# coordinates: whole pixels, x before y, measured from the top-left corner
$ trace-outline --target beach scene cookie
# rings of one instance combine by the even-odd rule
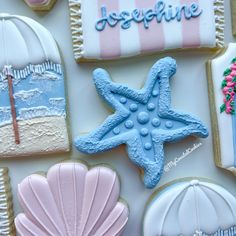
[[[208,130],[200,120],[189,114],[171,109],[171,96],[169,80],[176,72],[177,65],[175,60],[169,57],[166,57],[156,62],[150,70],[145,84],[142,89],[136,90],[123,85],[112,82],[108,73],[102,69],[96,69],[93,74],[94,83],[98,93],[109,106],[113,109],[114,113],[107,118],[99,128],[84,136],[80,136],[75,139],[74,143],[77,149],[85,153],[93,154],[106,151],[122,144],[126,144],[128,156],[134,164],[141,168],[144,173],[143,178],[144,183],[147,188],[154,188],[160,179],[163,171],[164,159],[164,144],[167,143],[180,140],[191,135],[203,138],[208,137]]]
[[[0,47],[3,51],[0,55],[0,149],[0,157],[17,156],[28,156],[34,154],[40,154],[64,152],[69,151],[69,144],[66,121],[66,103],[64,87],[64,77],[61,59],[57,45],[50,32],[37,22],[27,17],[0,13]]]
[[[13,203],[11,190],[10,183],[10,179],[8,173],[8,168],[4,167],[0,167],[0,235],[5,236],[14,236],[16,235],[15,231],[14,220]]]
[[[143,220],[143,236],[175,236],[179,235],[184,236],[207,236],[211,235],[218,236],[224,236],[222,235],[232,236],[236,235],[236,199],[232,194],[222,187],[208,180],[188,179],[181,179],[166,185],[153,194],[147,206]]]
[[[90,169],[84,164],[77,162],[64,162],[51,167],[46,176],[34,174],[27,177],[18,185],[18,197],[22,208],[24,212],[18,215],[15,220],[16,228],[19,235],[24,236],[38,235],[42,236],[55,235],[69,235],[73,236],[84,235],[90,236],[95,235],[100,236],[120,236],[124,230],[128,219],[129,211],[127,205],[119,199],[120,189],[120,184],[117,175],[112,169],[102,166],[96,166]]]
[[[228,170],[235,174],[236,174],[236,129],[235,99],[236,87],[236,43],[230,43],[225,51],[212,60],[208,62],[208,75],[209,93],[211,113],[212,123],[213,137],[214,153],[216,165],[220,167]]]
[[[57,0],[24,0],[27,5],[35,11],[47,11],[51,10],[54,5],[55,4]]]
[[[208,1],[204,0],[141,0],[96,0],[92,1],[82,0],[68,0],[70,9],[72,37],[75,57],[77,62],[87,60],[106,60],[117,59],[145,54],[149,54],[169,50],[196,48],[220,48],[224,46],[224,0],[212,0]]]

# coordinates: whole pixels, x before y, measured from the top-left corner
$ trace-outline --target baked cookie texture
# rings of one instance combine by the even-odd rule
[[[222,187],[206,179],[190,178],[185,178],[170,183],[162,187],[155,192],[150,199],[147,205],[143,220],[143,236],[163,236],[163,235],[167,236],[180,235],[187,236],[191,235],[196,236],[200,235],[205,236],[211,235],[218,236],[224,235],[233,236],[236,234],[235,219],[236,221],[236,199],[232,194]]]
[[[235,57],[236,53],[236,43],[230,43],[226,49],[218,54],[215,58],[209,61],[207,65],[208,73],[208,83],[211,113],[212,126],[213,134],[213,142],[215,162],[217,166],[225,169],[230,171],[234,174],[236,174],[235,168],[236,164],[235,158],[236,152],[236,142],[235,144],[236,136],[235,129],[236,121],[235,111],[236,73],[236,61]]]
[[[171,109],[171,96],[169,80],[176,72],[177,67],[176,62],[173,58],[167,57],[156,62],[150,70],[145,83],[142,89],[136,90],[123,85],[112,82],[108,73],[102,69],[96,69],[93,74],[94,83],[98,93],[103,99],[112,109],[115,112],[107,118],[99,127],[87,135],[76,138],[74,142],[77,149],[85,153],[89,154],[107,151],[122,144],[126,144],[128,156],[135,165],[142,169],[144,185],[148,188],[154,188],[159,181],[163,172],[164,162],[164,144],[171,142],[178,141],[191,135],[203,138],[208,137],[208,130],[200,120],[189,114]]]
[[[0,151],[0,157],[19,156],[29,156],[37,154],[42,154],[64,152],[69,151],[69,142],[66,121],[66,102],[64,84],[64,76],[61,59],[57,45],[50,32],[37,22],[27,17],[15,15],[4,14],[0,14],[0,46],[2,49],[0,56]]]
[[[200,0],[196,1],[192,0],[129,0],[96,0],[92,1],[82,0],[68,0],[70,11],[72,38],[74,50],[74,55],[77,62],[102,60],[109,60],[161,52],[169,50],[196,49],[202,48],[207,49],[215,49],[224,47],[224,0],[211,0],[213,1]]]
[[[35,11],[47,11],[51,10],[54,5],[57,1],[58,0],[24,0],[27,5]]]
[[[119,200],[120,188],[119,180],[117,174],[110,168],[103,166],[95,166],[89,170],[86,165],[78,162],[64,162],[51,167],[46,176],[35,174],[27,177],[18,185],[18,194],[19,200],[24,212],[18,215],[15,220],[17,232],[22,236],[41,235],[39,236],[58,235],[72,235],[70,236],[87,235],[120,236],[124,230],[128,219],[129,211],[127,206],[123,201]]]

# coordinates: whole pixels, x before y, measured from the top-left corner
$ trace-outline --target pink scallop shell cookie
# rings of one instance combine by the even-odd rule
[[[122,235],[128,220],[129,211],[127,205],[119,201],[120,185],[117,175],[113,170],[103,166],[97,166],[89,170],[86,165],[76,162],[64,162],[66,163],[57,164],[50,169],[45,177],[38,174],[34,174],[25,178],[18,186],[18,197],[24,213],[19,214],[15,220],[16,228],[19,235],[24,236],[30,236],[34,235],[47,236],[51,235],[60,236],[88,236],[92,235],[101,236],[117,236]]]
[[[24,0],[28,6],[32,8],[33,10],[38,11],[47,11],[51,10],[52,6],[53,7],[57,0]]]

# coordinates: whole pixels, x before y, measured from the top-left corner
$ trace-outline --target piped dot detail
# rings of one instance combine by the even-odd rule
[[[120,103],[125,104],[126,104],[127,100],[125,97],[121,97],[120,99]]]
[[[131,112],[134,112],[138,110],[138,105],[134,103],[132,104],[131,104],[129,108]]]
[[[120,134],[120,129],[117,127],[113,129],[113,133],[116,135]]]
[[[165,124],[166,128],[171,129],[173,126],[173,122],[169,121],[168,120]]]
[[[150,150],[152,147],[151,143],[145,143],[144,147],[146,151],[147,150]]]
[[[141,136],[145,137],[146,136],[148,135],[149,131],[147,128],[142,128],[140,131]]]
[[[140,124],[147,124],[148,123],[150,118],[149,119],[149,114],[146,112],[140,112],[138,115],[137,119]]]
[[[153,111],[155,108],[155,104],[153,103],[149,103],[147,107],[148,111]]]
[[[153,118],[152,122],[151,122],[154,127],[159,127],[161,123],[160,119],[156,118]]]
[[[134,124],[132,120],[127,120],[125,123],[125,127],[128,129],[132,129],[134,126]]]

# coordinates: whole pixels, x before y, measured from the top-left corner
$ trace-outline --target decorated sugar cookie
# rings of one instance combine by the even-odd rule
[[[232,236],[236,235],[236,198],[224,188],[208,181],[200,181],[196,179],[182,179],[175,183],[171,183],[159,190],[152,196],[150,201],[147,206],[143,221],[143,236],[201,236],[208,236],[212,235],[217,236],[224,236],[222,235]]]
[[[10,182],[8,174],[8,170],[9,169],[0,167],[0,235],[3,236],[15,236],[14,216],[13,209],[12,197],[10,185]]]
[[[105,60],[116,59],[169,50],[195,48],[220,48],[224,46],[224,0],[128,0],[68,0],[71,14],[71,27],[75,58],[77,61],[92,60]]]
[[[89,170],[84,164],[73,162],[74,163],[66,162],[54,166],[49,170],[46,177],[36,174],[30,176],[24,179],[18,186],[18,194],[19,200],[24,212],[18,215],[15,220],[16,228],[19,235],[24,236],[38,235],[42,236],[55,235],[67,235],[76,236],[80,235],[113,236],[117,236],[121,235],[128,220],[128,216],[129,212],[127,206],[119,200],[120,187],[118,178],[115,172],[109,168],[101,166],[94,167]]]
[[[232,22],[231,20],[232,24],[232,32],[235,37],[236,35],[236,2],[235,0],[231,0],[231,8]]]
[[[62,64],[58,48],[55,41],[48,30],[33,20],[27,17],[5,14],[0,14],[0,46],[1,50],[0,59],[0,151],[0,157],[15,156],[27,156],[35,154],[42,154],[60,152],[64,152],[69,150],[69,144],[66,123],[66,111],[65,107],[66,103],[64,89],[64,77],[62,68]]]
[[[215,150],[215,159],[217,166],[221,167],[230,171],[236,174],[236,125],[235,102],[236,84],[236,44],[230,43],[227,49],[223,53],[212,60],[208,64],[208,70],[209,74],[208,78],[209,86],[210,104],[212,121],[214,152]]]
[[[26,4],[34,10],[37,11],[47,11],[51,10],[52,6],[53,7],[57,0],[24,0]]]
[[[163,145],[168,142],[177,141],[191,135],[199,136],[203,138],[208,136],[207,129],[200,120],[188,114],[171,109],[171,100],[169,80],[176,73],[176,63],[174,59],[167,57],[156,62],[151,69],[148,75],[147,80],[143,88],[139,90],[135,90],[123,85],[112,82],[108,73],[102,69],[95,70],[93,74],[95,85],[99,94],[104,100],[115,112],[114,114],[109,116],[102,125],[88,135],[77,138],[74,143],[78,150],[87,153],[96,153],[105,151],[126,143],[129,157],[134,163],[144,171],[144,183],[147,188],[154,188],[159,181],[163,171],[164,155]]]

